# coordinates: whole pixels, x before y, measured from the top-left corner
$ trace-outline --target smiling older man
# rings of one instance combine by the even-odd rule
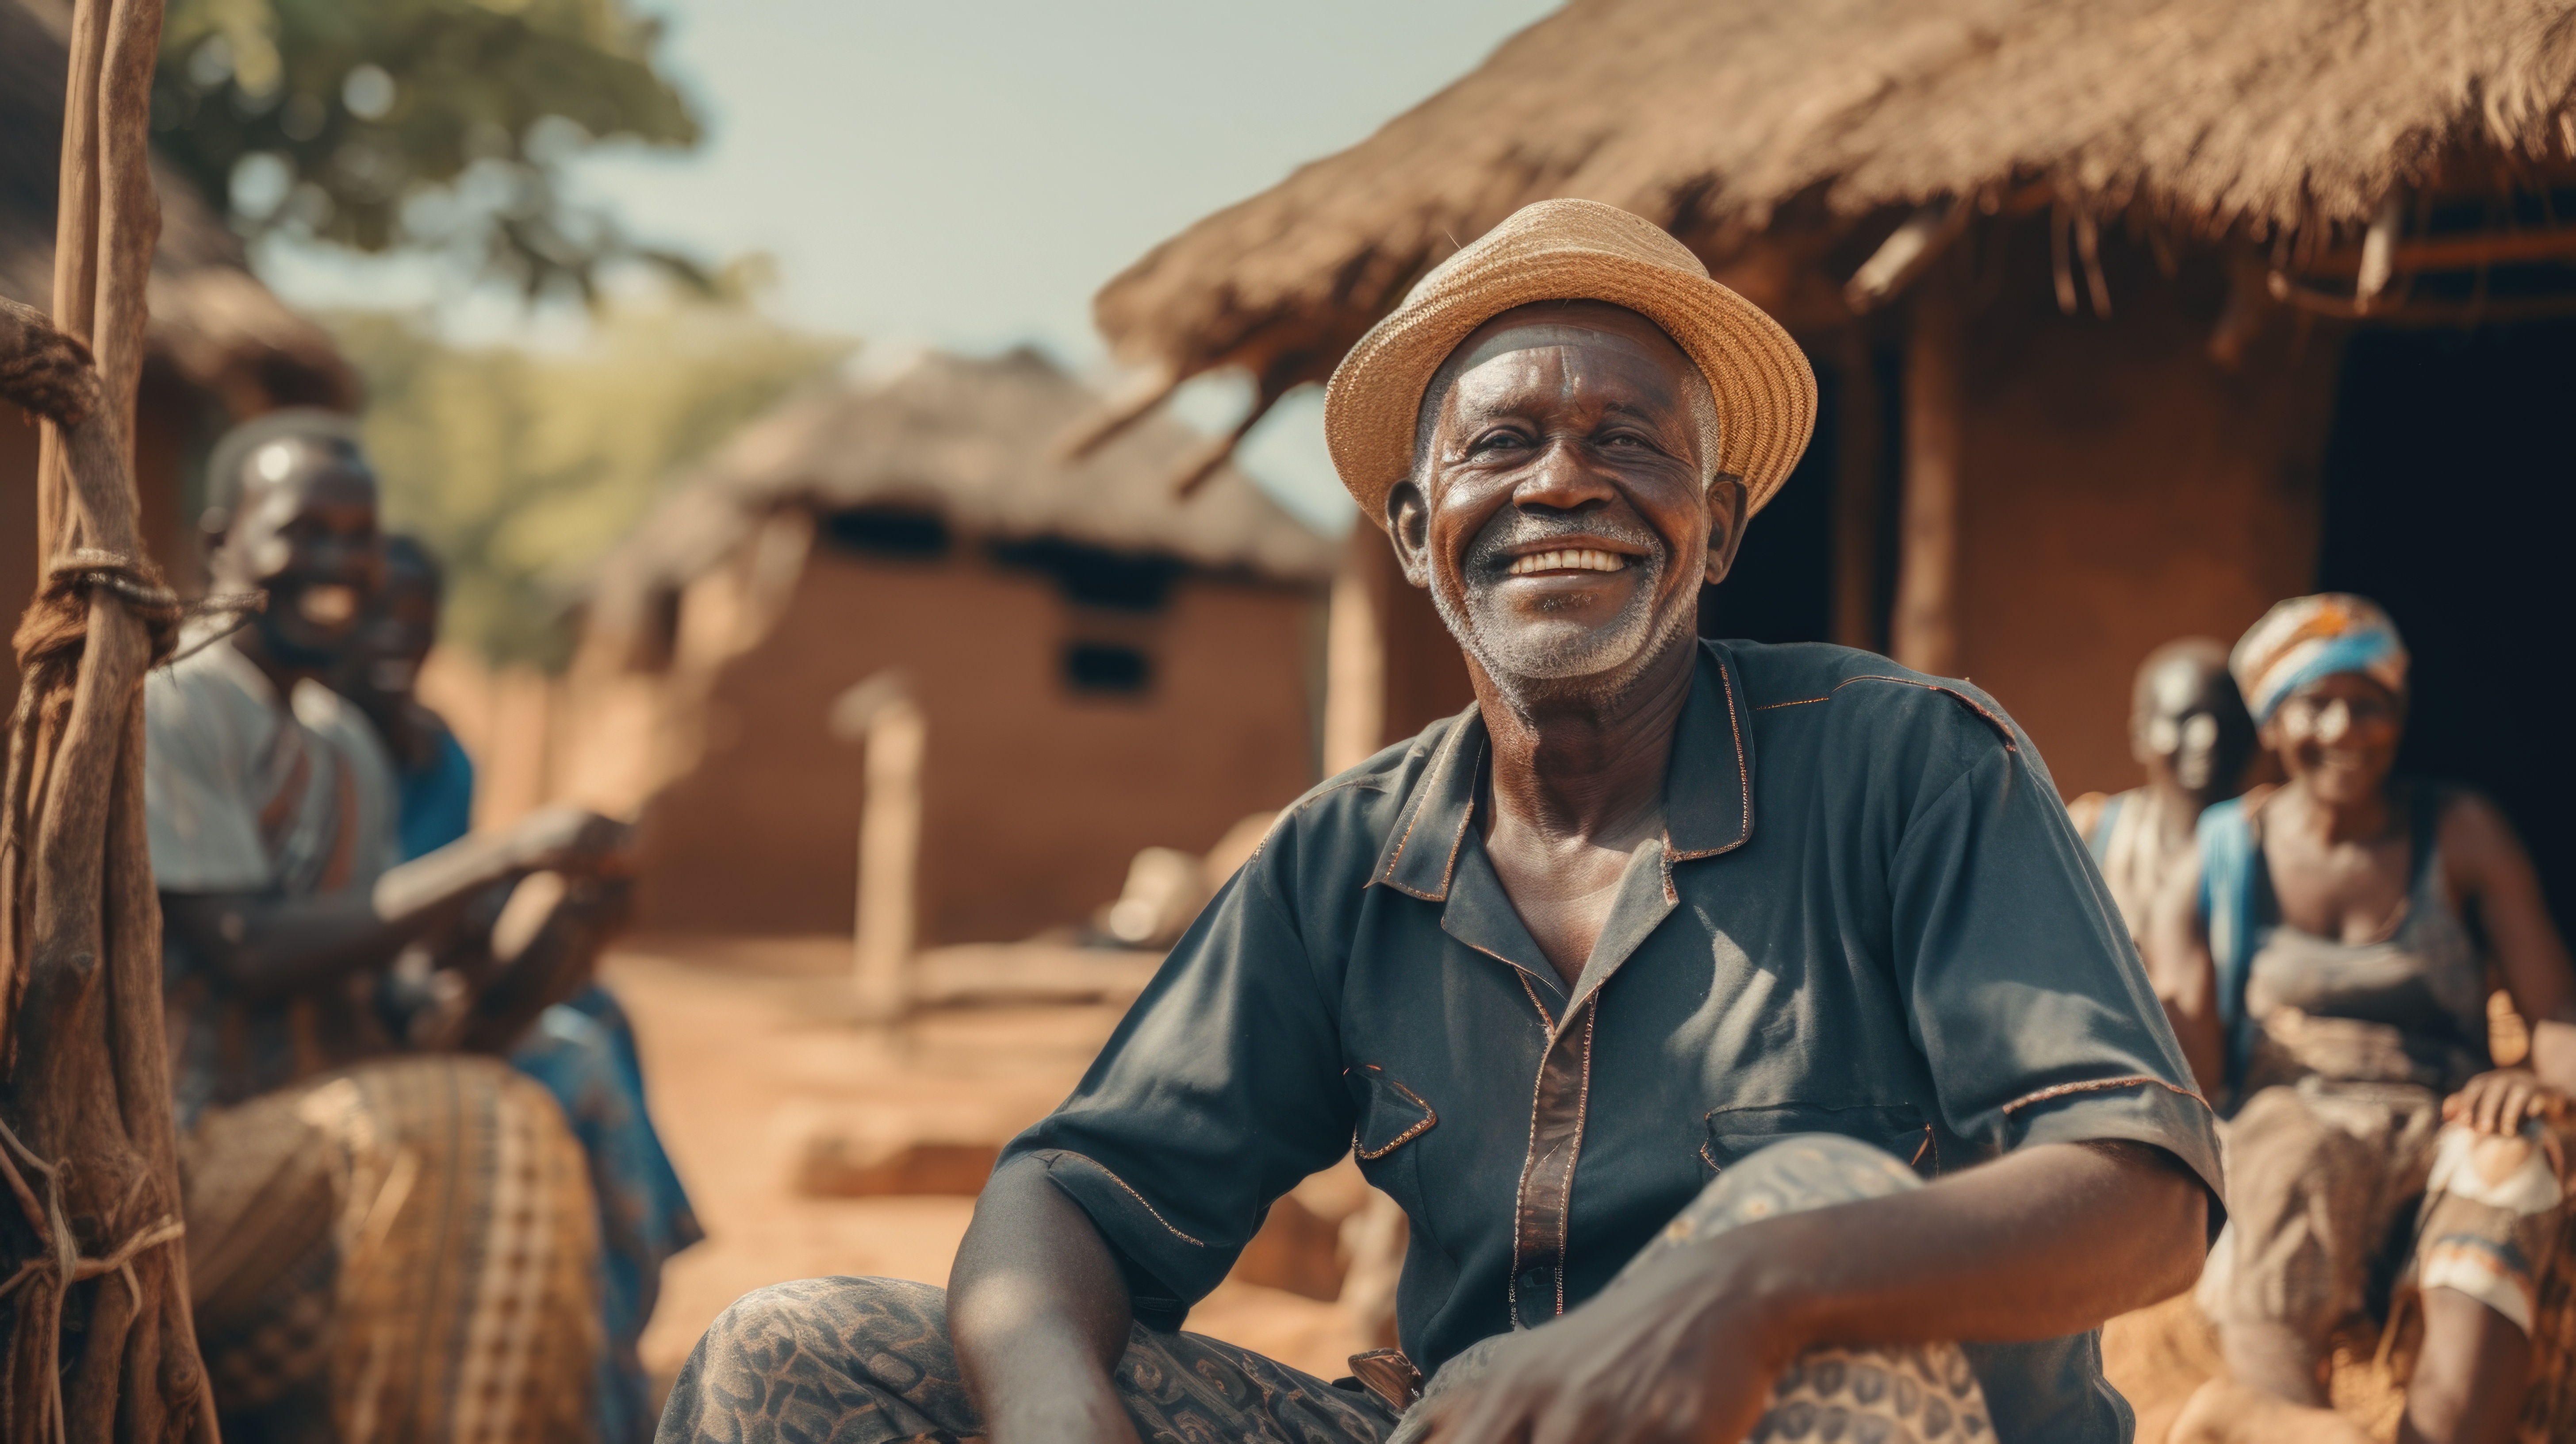
[[[1308,793],[1192,927],[1069,1100],[1010,1145],[980,1200],[946,1293],[887,1280],[811,1280],[750,1295],[711,1328],[674,1390],[662,1441],[899,1439],[1629,1439],[2126,1439],[2130,1416],[2099,1371],[2098,1322],[2187,1286],[2217,1217],[2214,1130],[2131,948],[2028,740],[1979,692],[1846,649],[1697,641],[1698,588],[1725,577],[1751,515],[1788,476],[1812,426],[1813,379],[1791,340],[1658,229],[1610,206],[1565,200],[1528,207],[1438,269],[1342,363],[1327,398],[1335,464],[1467,653],[1477,704]],[[1401,1350],[1360,1357],[1338,1385],[1178,1329],[1292,1184],[1351,1150],[1413,1223],[1399,1303]]]

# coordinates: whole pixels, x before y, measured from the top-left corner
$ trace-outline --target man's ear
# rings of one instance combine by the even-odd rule
[[[1749,496],[1742,479],[1720,472],[1708,487],[1710,530],[1705,578],[1706,584],[1714,586],[1722,582],[1730,571],[1749,521]]]
[[[1386,529],[1399,561],[1401,571],[1410,586],[1427,589],[1430,584],[1427,499],[1417,481],[1406,479],[1390,490],[1385,505]]]

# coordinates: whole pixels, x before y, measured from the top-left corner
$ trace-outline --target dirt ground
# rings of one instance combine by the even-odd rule
[[[849,1132],[1000,1142],[1049,1109],[1069,1091],[1124,1009],[1115,1004],[937,1007],[894,1034],[852,1021],[847,1000],[848,945],[839,939],[734,941],[639,939],[606,958],[602,974],[634,1018],[657,1124],[710,1237],[667,1265],[660,1303],[641,1347],[646,1366],[667,1380],[716,1315],[740,1294],[772,1282],[829,1274],[887,1276],[943,1284],[971,1211],[971,1197],[959,1195],[816,1198],[794,1186],[810,1139]],[[1328,1378],[1341,1376],[1357,1335],[1334,1304],[1232,1280],[1191,1314],[1190,1329],[1242,1344]]]
[[[975,1168],[939,1183],[958,1193],[856,1198],[811,1197],[796,1186],[816,1139],[901,1137],[990,1147],[1048,1110],[1070,1089],[1123,1010],[1121,1003],[936,1006],[896,1032],[862,1026],[850,1016],[845,941],[636,941],[605,960],[604,977],[633,1015],[661,1132],[710,1236],[667,1266],[661,1302],[641,1348],[647,1366],[667,1381],[712,1319],[737,1296],[765,1284],[821,1274],[881,1275],[943,1284],[969,1215]],[[1328,1379],[1345,1373],[1346,1356],[1364,1347],[1358,1329],[1336,1304],[1233,1279],[1192,1312],[1190,1329],[1251,1347]],[[2214,1354],[2184,1299],[2114,1321],[2105,1342],[2106,1367],[2140,1414],[2139,1444],[2161,1444],[2175,1411],[2214,1365]]]

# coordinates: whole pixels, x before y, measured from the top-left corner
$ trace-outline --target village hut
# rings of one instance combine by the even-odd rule
[[[185,179],[156,165],[162,227],[149,283],[149,351],[137,404],[136,471],[145,537],[164,572],[185,591],[201,583],[190,494],[202,449],[234,421],[290,403],[348,408],[356,401],[357,381],[325,332],[287,308],[249,273],[241,241]],[[0,295],[50,310],[69,14],[41,0],[0,0]],[[35,590],[37,558],[19,539],[34,537],[38,431],[33,419],[0,401],[0,539],[0,595],[14,609]],[[0,648],[0,698],[16,695],[14,657]]]
[[[1251,812],[1277,808],[1312,782],[1322,594],[1338,553],[1229,467],[1184,501],[1164,478],[1204,437],[1172,420],[1145,424],[1079,462],[1060,460],[1054,443],[1099,397],[1049,360],[1026,349],[986,360],[925,353],[880,379],[822,385],[754,422],[693,472],[596,574],[568,687],[578,748],[558,790],[611,805],[645,803],[643,923],[674,930],[813,934],[873,927],[893,952],[954,942],[1008,940],[1087,920],[1118,893],[1133,856],[1150,845],[1203,851]]]
[[[2576,756],[2560,738],[2564,682],[2530,658],[2533,629],[2561,617],[2572,458],[2564,420],[2576,371],[2576,6],[2560,0],[1834,0],[1577,0],[1504,43],[1481,67],[1356,145],[1188,228],[1112,280],[1095,303],[1099,326],[1145,379],[1089,430],[1103,435],[1179,381],[1221,367],[1250,373],[1262,403],[1327,377],[1348,346],[1434,264],[1526,202],[1565,195],[1617,203],[1663,224],[1799,336],[1820,374],[1823,419],[1802,471],[1754,527],[1738,575],[1709,599],[1704,630],[1768,640],[1839,639],[1987,686],[2030,728],[2069,792],[2131,783],[2123,726],[2130,669],[2156,643],[2191,632],[2233,638],[2274,599],[2328,585],[2372,593],[2389,605],[2416,649],[2420,685],[2405,764],[2485,785],[2523,822],[2565,923],[2576,924],[2576,842],[2555,822],[2576,806]],[[1335,674],[1379,677],[1384,697],[1333,706],[1392,738],[1465,697],[1399,703],[1387,658],[1428,645],[1429,612],[1387,579],[1383,544],[1362,530],[1343,593],[1393,598],[1374,640]]]

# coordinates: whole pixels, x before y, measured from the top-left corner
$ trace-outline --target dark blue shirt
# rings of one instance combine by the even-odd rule
[[[1592,1295],[1723,1167],[1775,1138],[1818,1130],[1862,1138],[1937,1176],[2037,1141],[2132,1140],[2163,1148],[2219,1190],[2217,1136],[2107,891],[2030,742],[1983,693],[1845,648],[1706,642],[1667,770],[1663,832],[1625,872],[1605,931],[1574,988],[1566,987],[1518,918],[1484,852],[1478,818],[1487,733],[1473,708],[1317,787],[1293,806],[1180,942],[1070,1098],[1004,1153],[1039,1158],[1124,1259],[1141,1319],[1168,1328],[1219,1282],[1279,1194],[1355,1147],[1367,1178],[1403,1205],[1413,1229],[1398,1300],[1402,1345],[1426,1373],[1476,1339],[1545,1320]],[[2095,1333],[2042,1342],[1971,1347],[2001,1439],[2125,1439],[2130,1414],[2101,1376]]]

